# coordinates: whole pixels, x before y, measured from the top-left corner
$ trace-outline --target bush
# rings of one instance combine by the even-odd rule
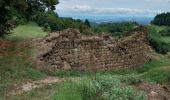
[[[160,31],[159,33],[163,36],[170,36],[170,28],[168,28],[168,29]]]
[[[93,28],[93,31],[96,32],[104,32],[108,33],[113,36],[121,36],[123,32],[133,30],[131,29],[135,29],[133,28],[138,25],[137,23],[133,22],[123,22],[121,23],[103,23]]]
[[[17,18],[16,20],[16,24],[19,25],[24,25],[28,23],[28,21],[24,18]]]
[[[148,39],[151,45],[156,51],[157,52],[163,54],[167,54],[170,50],[170,44],[163,41],[162,41],[160,37],[162,36],[154,29],[152,28],[149,29],[149,34]]]
[[[51,32],[51,29],[49,24],[47,23],[45,23],[43,28],[44,32]]]

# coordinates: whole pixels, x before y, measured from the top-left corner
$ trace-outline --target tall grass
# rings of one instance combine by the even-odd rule
[[[130,82],[124,80],[127,79],[129,79],[133,77],[129,77],[106,75],[96,75],[95,79],[93,76],[92,78],[88,77],[84,79],[71,82],[71,83],[64,84],[60,86],[60,88],[54,97],[55,99],[53,100],[145,100],[146,98],[145,94],[143,92],[135,90],[134,88],[129,85],[129,83],[137,82],[135,81],[139,79],[128,81]],[[134,79],[134,77],[132,78]]]

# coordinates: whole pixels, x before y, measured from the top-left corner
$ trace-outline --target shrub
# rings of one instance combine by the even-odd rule
[[[153,28],[149,28],[149,34],[148,39],[151,45],[156,51],[157,52],[163,54],[167,54],[170,50],[170,44],[163,41],[162,41],[160,37],[162,36],[154,29]]]
[[[51,32],[51,29],[49,24],[47,23],[45,23],[43,28],[44,30],[44,32]]]
[[[160,31],[159,33],[163,36],[170,36],[170,28],[168,28],[168,29]]]
[[[103,23],[93,28],[93,31],[96,32],[104,32],[108,33],[113,36],[121,36],[123,32],[133,30],[131,29],[135,29],[133,28],[138,25],[137,23],[133,22],[123,22],[121,23]]]
[[[17,25],[24,25],[28,23],[28,21],[24,18],[18,18],[15,20]]]

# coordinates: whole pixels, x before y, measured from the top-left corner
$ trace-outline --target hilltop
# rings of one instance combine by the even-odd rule
[[[39,27],[35,23],[31,23],[27,25],[22,25],[18,27],[14,30],[14,34],[8,36],[6,40],[1,40],[1,47],[4,47],[0,50],[1,52],[1,72],[0,76],[1,81],[0,85],[1,87],[0,91],[1,99],[10,100],[27,99],[31,99],[33,100],[39,98],[43,99],[45,98],[49,99],[66,100],[70,99],[81,100],[84,96],[88,99],[94,97],[99,97],[95,94],[104,89],[105,91],[101,92],[104,97],[104,93],[110,92],[112,96],[117,91],[116,98],[122,97],[120,94],[125,93],[124,97],[131,98],[135,100],[142,99],[146,99],[148,93],[148,98],[168,98],[166,94],[168,90],[169,72],[170,65],[168,55],[164,55],[158,54],[154,52],[151,54],[153,59],[140,67],[127,69],[114,70],[106,71],[97,71],[93,72],[83,71],[76,71],[72,69],[66,71],[61,69],[62,70],[51,70],[47,71],[47,70],[42,71],[38,70],[32,61],[32,57],[36,57],[37,51],[30,46],[31,42],[38,39],[39,40],[47,39],[50,41],[54,39],[53,36],[57,38],[59,35],[52,33],[48,35]],[[20,94],[12,95],[8,95],[13,91],[22,91],[22,86],[27,88],[25,89],[31,89],[28,91],[26,91]],[[95,36],[94,38],[99,38],[100,36],[107,37],[110,41],[108,35],[99,34],[98,37]],[[117,87],[110,87],[116,91],[112,91],[106,87],[112,85],[113,84]],[[72,31],[72,33],[77,33],[81,36],[80,32],[76,31]],[[102,84],[106,84],[106,86],[99,88],[97,86],[101,86]],[[65,36],[60,31],[61,37]],[[137,90],[132,85],[138,86]],[[69,30],[66,30],[65,33],[68,33]],[[65,41],[68,39],[64,40],[62,37],[61,40]],[[40,87],[36,88],[37,86],[38,83]],[[34,84],[32,88],[30,84]],[[109,40],[104,42],[109,43]],[[102,89],[96,92],[96,90],[100,89]],[[49,38],[50,35],[53,38]],[[49,78],[53,76],[55,78]],[[70,78],[72,82],[70,84]],[[74,96],[72,94],[74,90]],[[86,82],[87,84],[82,85]],[[109,94],[107,97],[110,98]],[[162,29],[164,28],[158,27]],[[43,43],[40,45],[44,45]],[[123,84],[123,88],[121,81]],[[78,88],[83,87],[85,88]],[[46,38],[43,37],[46,36]]]

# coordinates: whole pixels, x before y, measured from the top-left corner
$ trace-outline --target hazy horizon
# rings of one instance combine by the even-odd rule
[[[104,19],[108,20],[111,18],[113,18],[113,20],[117,18],[121,18],[124,20],[126,20],[123,18],[130,18],[133,20],[140,18],[144,18],[151,19],[157,14],[164,12],[169,12],[170,10],[170,0],[129,0],[88,0],[82,1],[84,0],[62,0],[56,7],[56,11],[60,17],[71,17],[75,19],[81,19],[100,20]],[[118,19],[120,20],[122,19]]]
[[[159,13],[165,12],[169,12],[170,10],[170,0],[99,0],[84,0],[86,1],[80,0],[63,0],[57,5],[56,6],[56,11],[60,16],[64,16],[66,17],[74,15],[89,15],[93,16],[106,15],[119,15],[136,16],[154,16]]]

